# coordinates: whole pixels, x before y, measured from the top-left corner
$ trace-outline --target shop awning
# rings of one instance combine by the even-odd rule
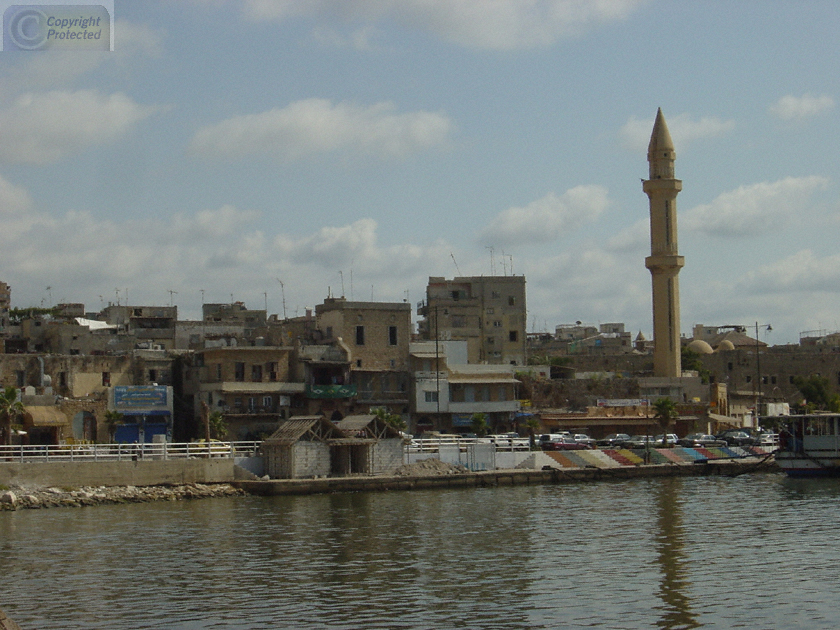
[[[24,426],[61,426],[70,424],[68,417],[56,407],[44,407],[30,406],[25,408],[24,417]]]

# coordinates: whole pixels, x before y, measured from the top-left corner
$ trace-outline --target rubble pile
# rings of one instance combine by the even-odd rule
[[[430,476],[460,474],[470,472],[464,466],[445,463],[438,459],[434,458],[430,458],[411,464],[407,464],[400,467],[394,471],[393,475],[398,476]]]
[[[33,489],[22,487],[13,487],[0,491],[0,510],[32,509],[58,507],[79,507],[109,504],[150,502],[155,501],[171,501],[244,495],[244,491],[227,484],[201,484],[196,483],[174,486],[159,486],[137,487],[133,486],[113,487],[83,487],[74,489],[53,487]]]

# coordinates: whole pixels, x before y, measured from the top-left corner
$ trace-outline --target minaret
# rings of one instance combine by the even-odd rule
[[[660,108],[657,113],[648,149],[649,179],[643,182],[643,190],[649,196],[651,243],[651,255],[644,260],[652,276],[653,323],[654,331],[654,377],[681,377],[681,371],[679,288],[678,275],[684,264],[684,258],[678,255],[676,209],[676,198],[682,187],[682,182],[674,178],[674,164],[676,156],[672,140]]]

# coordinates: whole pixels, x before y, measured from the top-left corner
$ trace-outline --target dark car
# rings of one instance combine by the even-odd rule
[[[699,433],[692,433],[677,441],[680,446],[691,448],[698,447],[711,447],[726,446],[727,442],[712,435]]]
[[[630,439],[630,435],[621,433],[608,434],[605,438],[596,441],[598,446],[608,448],[620,448]]]
[[[548,441],[541,442],[541,448],[545,451],[581,450],[588,450],[592,448],[590,445],[583,442],[577,442],[571,437],[562,436]]]
[[[717,439],[725,441],[727,445],[734,446],[745,446],[754,445],[757,439],[745,431],[736,429],[729,429],[715,436]]]

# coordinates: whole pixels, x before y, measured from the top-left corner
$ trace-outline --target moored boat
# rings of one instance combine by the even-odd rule
[[[779,432],[779,448],[775,456],[777,466],[791,477],[840,476],[840,414],[815,414],[808,415],[783,416],[775,418],[781,428]]]

